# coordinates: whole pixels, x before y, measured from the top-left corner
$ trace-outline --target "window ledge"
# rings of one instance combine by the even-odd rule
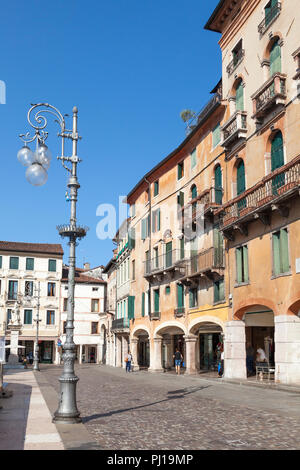
[[[213,303],[214,306],[217,305],[225,304],[226,303],[225,299],[222,300],[214,302]]]
[[[250,282],[244,282],[242,283],[236,283],[234,286],[234,288],[236,288],[250,285]]]
[[[281,277],[285,277],[293,275],[292,274],[292,273],[290,270],[289,272],[283,273],[281,273],[277,275],[273,275],[271,276],[271,280],[276,279]]]

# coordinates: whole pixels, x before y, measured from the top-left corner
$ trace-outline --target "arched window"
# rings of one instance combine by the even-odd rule
[[[193,185],[191,188],[191,195],[192,199],[196,198],[197,196],[197,189],[196,185]]]
[[[283,139],[281,131],[278,131],[275,135],[271,143],[271,171],[274,171],[284,165]],[[284,185],[285,179],[284,173],[282,173],[273,178],[272,183],[273,193],[276,194],[278,188]]]
[[[279,38],[277,38],[277,39],[272,46],[272,47],[270,51],[270,76],[271,76],[278,72],[281,72],[281,47],[279,44]]]
[[[222,204],[222,177],[221,166],[219,165],[218,164],[215,168],[214,172],[215,190],[215,200],[216,204]]]
[[[242,80],[240,80],[237,85],[236,88],[236,111],[244,111],[244,84]]]

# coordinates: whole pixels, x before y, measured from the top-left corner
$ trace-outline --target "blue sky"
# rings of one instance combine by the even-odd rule
[[[80,268],[85,260],[96,266],[107,263],[111,257],[113,245],[111,240],[98,240],[95,227],[100,220],[96,215],[97,206],[104,203],[118,205],[119,195],[127,195],[141,177],[179,145],[185,137],[185,127],[180,118],[180,112],[187,108],[199,111],[210,97],[209,93],[221,77],[221,56],[218,44],[219,34],[204,30],[204,26],[219,0],[152,0],[54,0],[43,2],[39,0],[13,0],[2,5],[0,30],[1,58],[0,79],[6,83],[6,105],[0,105],[1,138],[0,145],[2,167],[1,190],[1,240],[49,243],[62,243],[65,251],[64,261],[68,263],[68,246],[57,234],[56,225],[68,222],[69,207],[64,198],[67,180],[66,173],[56,159],[60,148],[56,124],[49,120],[49,137],[47,142],[53,156],[47,184],[39,188],[31,186],[25,179],[25,170],[16,159],[17,152],[22,145],[18,135],[30,130],[26,116],[31,103],[47,102],[59,108],[61,112],[71,114],[74,104],[79,108],[78,130],[83,139],[79,142],[78,155],[83,161],[79,166],[79,183],[78,223],[89,226],[88,236],[80,242],[77,251],[77,264]]]

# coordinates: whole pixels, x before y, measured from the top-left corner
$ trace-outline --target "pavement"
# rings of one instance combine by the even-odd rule
[[[8,383],[8,389],[13,392],[12,398],[0,399],[0,450],[182,450],[271,450],[276,449],[293,450],[300,449],[300,388],[256,383],[228,383],[223,380],[207,376],[177,376],[171,373],[152,373],[145,371],[126,373],[123,369],[93,364],[85,364],[74,367],[80,380],[77,387],[77,403],[82,419],[81,424],[52,424],[52,417],[58,406],[59,379],[63,367],[52,365],[41,365],[41,371],[23,370],[4,370],[4,381]]]

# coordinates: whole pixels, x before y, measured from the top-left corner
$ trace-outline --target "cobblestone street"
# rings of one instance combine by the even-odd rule
[[[195,449],[216,450],[237,449],[241,450],[276,449],[300,449],[300,393],[267,389],[231,384],[212,379],[207,380],[199,377],[178,376],[171,374],[155,374],[147,372],[136,372],[129,374],[118,368],[86,364],[76,367],[76,373],[80,379],[77,388],[77,401],[83,422],[93,440],[97,442],[102,449],[113,450],[191,450]],[[61,368],[54,366],[42,366],[42,376],[58,393],[59,389],[58,379],[61,374]]]

